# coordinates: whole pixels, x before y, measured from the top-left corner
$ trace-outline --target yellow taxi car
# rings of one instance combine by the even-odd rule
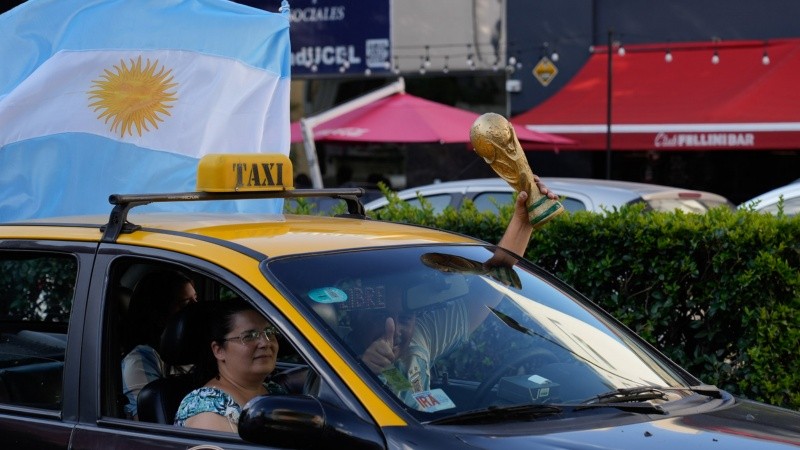
[[[4,448],[59,449],[157,448],[166,449],[321,448],[382,449],[440,448],[553,449],[781,448],[800,446],[800,413],[736,398],[691,376],[577,292],[530,263],[495,246],[470,237],[432,229],[367,219],[358,198],[359,190],[294,190],[289,159],[273,155],[208,155],[198,168],[198,193],[113,195],[108,217],[70,217],[0,225],[0,434]],[[237,434],[174,426],[179,400],[203,383],[190,375],[198,353],[208,346],[206,305],[218,304],[244,298],[277,328],[262,336],[280,340],[276,368],[267,381],[282,386],[283,393],[256,397],[240,408]],[[348,202],[348,213],[338,217],[271,215],[137,213],[136,207],[150,203],[294,198],[303,196],[331,196]],[[186,368],[146,379],[134,396],[123,374],[129,334],[162,325],[156,350],[166,365]],[[185,306],[159,325],[138,302],[168,288],[140,293],[150,273],[180,274],[192,282]],[[396,361],[381,369],[366,357],[375,344],[388,345]]]

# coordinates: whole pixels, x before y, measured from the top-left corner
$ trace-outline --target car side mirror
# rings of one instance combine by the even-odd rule
[[[360,418],[353,412],[325,403],[314,397],[305,395],[268,395],[255,398],[246,404],[241,413],[238,428],[240,437],[246,441],[274,447],[299,449],[323,447],[357,449],[385,449],[383,437],[376,426]]]

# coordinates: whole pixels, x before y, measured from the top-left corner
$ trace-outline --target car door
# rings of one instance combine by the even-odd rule
[[[121,353],[119,345],[119,331],[126,316],[124,310],[125,298],[118,294],[131,287],[132,281],[126,280],[127,274],[145,273],[148,266],[180,270],[195,280],[199,301],[218,301],[227,295],[234,295],[245,299],[256,305],[282,332],[290,328],[280,313],[244,280],[210,262],[163,250],[140,248],[114,244],[103,244],[99,251],[93,277],[87,319],[102,324],[87,341],[83,360],[81,386],[82,410],[72,443],[73,449],[126,448],[180,449],[193,448],[237,449],[254,448],[254,444],[245,442],[237,434],[178,427],[171,424],[149,423],[133,420],[125,415],[120,369]],[[307,366],[305,355],[313,351],[308,344],[291,340],[297,332],[287,332],[285,341],[281,341],[278,363],[279,368]]]
[[[79,376],[80,348],[83,331],[83,319],[95,245],[88,243],[73,243],[39,240],[0,240],[0,434],[3,448],[26,449],[68,449],[79,406],[75,388]]]

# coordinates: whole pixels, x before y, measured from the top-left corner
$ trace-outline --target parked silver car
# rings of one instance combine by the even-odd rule
[[[793,216],[800,213],[800,178],[791,183],[772,190],[753,198],[743,203],[738,207],[741,209],[752,209],[756,211],[774,214],[778,214],[780,205],[784,214],[787,216]],[[784,201],[780,204],[780,199]]]
[[[686,212],[703,213],[711,208],[723,205],[734,209],[734,204],[722,196],[708,192],[651,184],[612,180],[575,178],[541,177],[549,189],[561,196],[564,207],[571,212],[586,210],[596,212],[610,211],[627,204],[645,202],[648,209],[663,211],[681,210]],[[399,198],[413,205],[420,205],[419,195],[431,204],[435,212],[441,212],[448,206],[458,209],[465,199],[471,199],[479,211],[498,211],[498,206],[512,201],[513,190],[506,182],[499,178],[485,178],[436,183],[412,188],[398,192]],[[366,211],[377,210],[385,206],[389,201],[385,198],[381,198],[365,204]]]

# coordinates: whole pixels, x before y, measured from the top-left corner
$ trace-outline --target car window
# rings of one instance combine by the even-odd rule
[[[636,384],[677,385],[679,373],[672,370],[633,337],[617,328],[592,307],[569,295],[567,290],[521,262],[512,266],[486,266],[493,256],[492,249],[474,246],[417,246],[286,258],[270,261],[268,268],[296,300],[304,302],[317,313],[332,339],[338,339],[355,363],[371,374],[397,404],[422,421],[495,405],[552,402],[578,403],[613,388]],[[391,368],[382,367],[363,355],[382,344],[381,339],[390,339],[402,354]]]
[[[345,200],[323,197],[311,197],[313,198],[290,199],[286,199],[284,203],[284,207],[283,211],[290,214],[303,212],[303,208],[308,208],[310,214],[331,215],[337,213],[343,213],[347,211],[347,206]]]
[[[717,202],[705,199],[673,198],[675,199],[653,199],[646,202],[649,208],[656,211],[661,211],[670,212],[679,210],[688,213],[705,213],[712,208],[727,205],[723,202]]]
[[[74,291],[77,274],[77,261],[71,256],[49,254],[3,253],[0,258],[0,403],[54,410],[60,410],[63,391],[63,374],[67,337],[67,327],[74,296]]]
[[[490,211],[488,212],[498,213],[497,205],[503,205],[513,202],[513,194],[506,192],[487,192],[476,195],[473,201],[478,211],[483,212]],[[584,203],[578,199],[567,197],[561,197],[560,201],[566,210],[570,212],[583,211],[587,209]]]
[[[509,192],[484,192],[476,195],[473,200],[475,206],[479,212],[491,212],[497,214],[499,211],[498,206],[508,204],[513,201],[513,195]]]
[[[483,212],[490,211],[488,212],[498,213],[498,209],[496,205],[501,205],[512,202],[513,197],[511,193],[501,192],[478,193],[474,198],[473,202],[478,211]],[[432,205],[434,213],[441,213],[446,207],[451,205],[452,201],[452,194],[438,194],[424,197]],[[566,210],[570,212],[583,211],[588,209],[583,201],[569,197],[562,197],[560,200]],[[422,203],[415,197],[405,201],[413,207],[420,208]],[[385,206],[373,209],[375,211],[382,210]]]
[[[561,197],[559,200],[567,211],[570,212],[584,211],[588,209],[584,203],[580,200],[574,198],[566,197]]]
[[[112,264],[106,298],[105,357],[104,368],[106,385],[102,390],[107,394],[102,408],[105,416],[172,425],[179,401],[192,390],[201,387],[205,382],[195,375],[194,366],[204,348],[204,328],[196,326],[203,316],[191,315],[195,322],[187,322],[177,328],[186,338],[180,337],[181,342],[164,340],[163,336],[172,335],[168,330],[176,330],[175,325],[179,312],[191,306],[200,311],[212,302],[223,302],[246,298],[229,285],[206,274],[184,266],[146,259],[123,257]],[[275,374],[306,365],[294,346],[281,335]],[[298,377],[282,380],[290,393],[302,393],[305,372]],[[177,305],[169,309],[159,307],[168,300]],[[178,289],[188,283],[191,289]],[[177,297],[166,292],[181,292]],[[194,293],[185,299],[187,290]],[[154,407],[152,399],[159,401]],[[151,400],[141,400],[145,395]]]
[[[452,194],[434,194],[436,195],[424,196],[425,200],[431,205],[435,214],[439,214],[448,206],[450,206],[452,199]],[[422,208],[421,202],[418,197],[414,197],[407,200],[406,201],[409,205],[416,208]]]
[[[792,198],[784,199],[782,206],[783,213],[787,216],[792,216],[797,215],[800,211],[800,196]],[[778,214],[779,210],[779,203],[773,203],[762,208],[758,210],[762,212],[774,214]]]

